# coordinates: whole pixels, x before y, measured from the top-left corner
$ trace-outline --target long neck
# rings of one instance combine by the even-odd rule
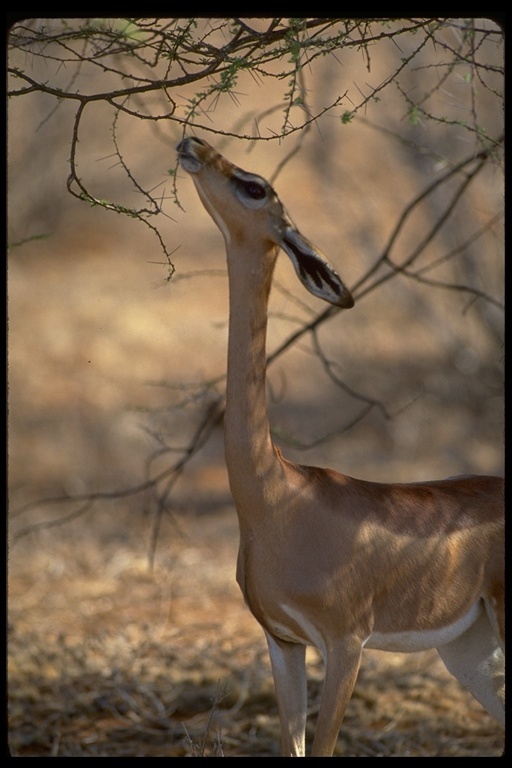
[[[266,402],[266,336],[268,300],[276,251],[275,246],[271,252],[262,252],[260,259],[254,260],[254,253],[246,253],[243,245],[228,250],[228,262],[230,305],[228,354],[227,397],[225,420],[225,451],[231,490],[239,515],[249,514],[255,503],[268,496],[268,489],[279,461],[271,441]]]

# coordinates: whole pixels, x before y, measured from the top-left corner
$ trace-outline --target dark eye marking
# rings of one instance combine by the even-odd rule
[[[237,178],[234,181],[238,188],[242,190],[249,197],[255,200],[259,200],[264,198],[267,193],[265,186],[256,181]]]

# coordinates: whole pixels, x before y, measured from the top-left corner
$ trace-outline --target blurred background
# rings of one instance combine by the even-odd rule
[[[231,88],[212,92],[192,118],[191,102],[212,79],[135,97],[128,105],[135,113],[169,114],[169,97],[177,103],[171,119],[142,120],[103,99],[88,102],[77,124],[80,102],[47,92],[49,87],[83,94],[105,93],[135,81],[127,75],[141,64],[122,53],[108,61],[110,69],[87,65],[86,36],[57,45],[49,37],[64,34],[60,23],[33,20],[14,28],[9,66],[44,86],[34,87],[14,73],[8,111],[8,419],[10,678],[18,694],[12,698],[11,745],[21,754],[81,754],[109,754],[106,745],[91,753],[65,730],[74,719],[60,712],[63,737],[30,726],[26,708],[31,700],[41,724],[62,697],[64,647],[86,646],[100,629],[119,638],[118,620],[135,631],[127,646],[140,659],[141,613],[153,639],[163,609],[167,628],[203,626],[195,612],[205,603],[211,625],[216,583],[226,626],[230,603],[238,619],[244,609],[233,580],[237,530],[224,464],[221,423],[180,471],[138,494],[129,491],[184,458],[210,406],[223,398],[227,337],[227,286],[223,237],[201,206],[190,178],[176,168],[175,146],[186,132],[206,139],[231,161],[271,180],[296,226],[323,251],[356,296],[356,305],[319,326],[315,336],[306,333],[268,367],[269,410],[275,439],[287,457],[302,463],[325,465],[368,480],[413,481],[466,473],[503,473],[503,172],[499,151],[493,152],[459,196],[456,190],[503,131],[501,31],[491,20],[474,20],[476,45],[465,48],[468,32],[455,22],[421,45],[416,34],[385,35],[390,25],[375,26],[371,45],[347,44],[363,33],[359,27],[329,54],[312,59],[298,77],[295,107],[287,114],[288,79],[278,76],[290,59],[261,64],[256,72],[241,69]],[[302,289],[286,256],[280,256],[271,298],[268,349],[271,353],[325,308]],[[219,49],[228,39],[219,19],[201,19],[194,35]],[[67,184],[73,155],[78,179],[97,201],[111,201],[117,210],[69,195]],[[147,205],[147,190],[162,212],[148,219],[160,235],[120,209]],[[409,269],[378,284],[391,270],[381,260],[398,226],[388,258]],[[469,163],[413,206],[413,202],[464,160]],[[248,644],[266,665],[257,626]],[[122,651],[101,646],[108,672]],[[60,649],[54,662],[37,663],[52,643]],[[270,20],[251,19],[246,28],[263,31]],[[176,268],[170,279],[163,241]],[[77,502],[38,502],[56,497],[77,497]],[[176,602],[161,609],[168,588]],[[230,638],[250,631],[235,625]],[[173,614],[179,598],[191,603]],[[224,635],[216,623],[211,642]],[[306,129],[289,131],[315,116]],[[67,21],[67,31],[77,28],[80,20]],[[154,552],[152,573],[147,566],[149,551]],[[150,77],[163,76],[160,62]]]

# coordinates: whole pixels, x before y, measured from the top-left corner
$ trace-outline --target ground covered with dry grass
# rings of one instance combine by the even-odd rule
[[[280,730],[263,633],[244,606],[234,579],[238,524],[230,506],[213,513],[179,516],[165,527],[155,569],[150,572],[144,550],[145,528],[129,530],[127,517],[124,537],[114,536],[108,508],[89,515],[89,520],[29,535],[15,545],[10,572],[9,627],[9,746],[15,756],[277,756]],[[435,652],[406,655],[367,651],[337,746],[338,756],[498,756],[503,748],[503,731],[444,669]],[[322,665],[314,652],[309,655],[309,740],[312,736],[321,687]]]

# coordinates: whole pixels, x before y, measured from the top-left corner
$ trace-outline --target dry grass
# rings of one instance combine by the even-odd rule
[[[93,513],[84,525],[46,532],[17,544],[11,558],[9,614],[9,745],[15,756],[269,756],[278,754],[279,725],[263,634],[244,606],[233,577],[237,540],[236,520],[231,507],[211,515],[184,515],[164,529],[156,570],[149,573],[141,541],[144,531],[132,529],[122,538],[110,535],[101,519],[109,510]],[[406,655],[367,652],[338,743],[337,754],[351,756],[496,756],[503,748],[503,731],[449,675],[434,653]],[[317,710],[322,672],[318,657],[310,653],[310,739]]]

